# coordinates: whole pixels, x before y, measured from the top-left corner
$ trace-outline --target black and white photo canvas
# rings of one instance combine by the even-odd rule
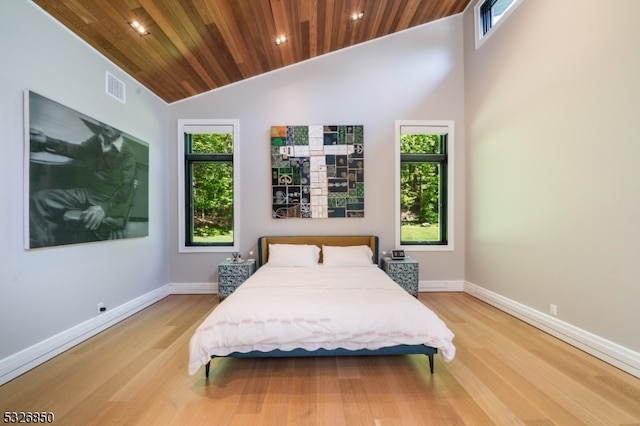
[[[109,124],[99,121],[31,91],[25,91],[25,247],[29,249],[148,236],[148,182],[149,144]]]

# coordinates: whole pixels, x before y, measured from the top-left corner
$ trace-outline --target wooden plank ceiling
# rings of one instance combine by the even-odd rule
[[[295,63],[461,12],[471,0],[32,0],[40,7],[168,103],[176,101]],[[149,30],[149,35],[139,36],[128,24],[136,19]],[[277,46],[274,39],[284,34],[288,41]],[[363,19],[352,21],[351,15],[363,11]]]

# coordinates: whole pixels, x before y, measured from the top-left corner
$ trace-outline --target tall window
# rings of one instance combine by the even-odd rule
[[[181,251],[236,251],[238,236],[237,204],[238,170],[237,154],[238,120],[178,120],[178,127],[181,164],[180,175],[182,177],[180,197],[183,202],[180,211],[180,229]]]
[[[452,222],[451,218],[452,168],[450,151],[453,141],[453,123],[449,121],[396,121],[397,179],[398,194],[396,208],[396,246],[408,249],[451,249]]]
[[[493,28],[506,19],[508,15],[512,13],[523,0],[480,0],[475,7],[476,33],[476,48],[480,45],[487,35],[491,33]]]

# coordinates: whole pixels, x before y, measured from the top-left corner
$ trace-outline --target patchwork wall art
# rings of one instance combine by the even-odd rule
[[[272,218],[349,218],[364,217],[364,131],[362,125],[312,125],[308,126],[271,126],[272,208]]]

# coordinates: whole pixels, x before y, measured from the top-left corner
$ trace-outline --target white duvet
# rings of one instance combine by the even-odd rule
[[[455,356],[454,335],[437,315],[395,283],[378,267],[331,268],[320,266],[308,268],[277,268],[264,265],[226,299],[218,305],[196,330],[190,341],[189,373],[193,375],[214,356],[224,356],[234,352],[267,351],[278,349],[287,351],[299,348],[308,350],[345,348],[349,350],[382,348],[401,344],[412,345],[422,344],[438,348],[444,360],[448,362]]]

